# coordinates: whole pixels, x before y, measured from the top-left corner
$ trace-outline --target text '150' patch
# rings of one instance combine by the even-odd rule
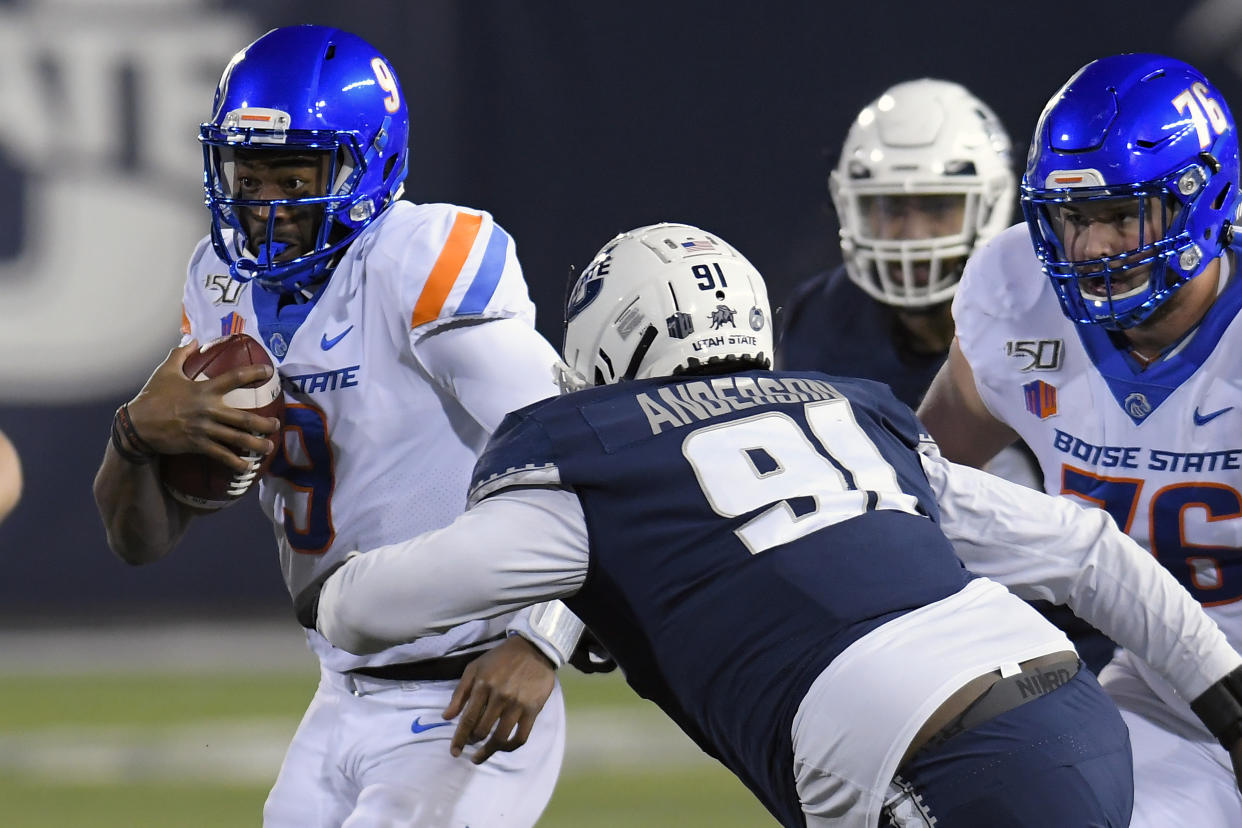
[[[1063,354],[1063,341],[1059,339],[1023,339],[1021,340],[1011,340],[1006,343],[1006,352],[1008,356],[1022,359],[1025,363],[1018,369],[1023,372],[1032,371],[1052,371],[1061,369]]]

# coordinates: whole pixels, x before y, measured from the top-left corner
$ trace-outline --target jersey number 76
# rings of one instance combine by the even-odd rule
[[[1150,552],[1201,603],[1208,606],[1230,603],[1242,597],[1242,550],[1231,547],[1193,544],[1186,539],[1183,514],[1189,509],[1203,509],[1209,523],[1242,517],[1242,495],[1230,486],[1216,483],[1178,483],[1162,487],[1151,496],[1149,507]],[[1122,530],[1129,533],[1145,481],[1139,478],[1113,478],[1098,476],[1068,465],[1062,465],[1062,494],[1073,494],[1107,511]]]

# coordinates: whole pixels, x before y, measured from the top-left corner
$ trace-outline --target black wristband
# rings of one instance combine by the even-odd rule
[[[1238,667],[1212,685],[1191,703],[1191,708],[1227,751],[1232,749],[1242,737],[1242,667]]]
[[[111,441],[115,450],[127,461],[133,464],[140,465],[148,463],[155,457],[156,453],[149,445],[139,437],[128,414],[127,403],[118,408],[113,418],[111,433]],[[130,447],[124,445],[127,440]]]

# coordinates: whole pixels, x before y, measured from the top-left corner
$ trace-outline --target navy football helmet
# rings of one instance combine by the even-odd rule
[[[1125,329],[1142,323],[1186,282],[1197,275],[1230,244],[1240,204],[1238,136],[1235,123],[1222,95],[1198,70],[1179,60],[1152,54],[1125,54],[1097,60],[1082,68],[1052,97],[1038,121],[1021,187],[1021,203],[1039,260],[1050,278],[1066,315],[1078,323]]]
[[[201,126],[206,203],[212,214],[211,236],[215,250],[230,266],[232,277],[244,281],[253,278],[270,291],[293,292],[328,277],[336,256],[401,195],[408,167],[408,109],[392,66],[375,48],[357,36],[335,28],[305,25],[273,29],[236,54],[226,67],[216,90],[212,118]],[[322,183],[316,189],[294,188],[282,199],[248,188],[238,164],[297,156],[323,165]],[[280,239],[276,220],[280,212],[313,210],[313,245],[282,256],[291,244]]]

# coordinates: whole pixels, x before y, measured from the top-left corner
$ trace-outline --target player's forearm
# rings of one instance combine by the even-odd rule
[[[454,525],[409,541],[375,549],[351,558],[324,583],[319,595],[316,628],[335,646],[354,654],[375,653],[394,645],[442,631],[474,618],[496,616],[510,608],[489,606],[487,590],[480,589],[480,579],[454,557],[459,548],[453,541]]]
[[[353,653],[374,652],[473,620],[505,614],[529,605],[570,595],[580,587],[588,567],[585,521],[577,496],[562,490],[529,488],[495,494],[467,512],[446,528],[354,557],[328,579],[320,593],[315,624],[332,644]]]
[[[1076,614],[1159,670],[1188,699],[1194,698],[1242,662],[1214,622],[1164,568],[1138,544],[1118,530],[1106,511],[1083,508],[1065,498],[1051,497],[965,467],[949,465],[941,459],[928,458],[923,461],[940,503],[943,528],[969,570],[1005,584],[1022,597],[1044,599],[1069,605]]]
[[[973,373],[955,341],[948,357],[934,379],[918,409],[918,416],[940,448],[942,455],[953,462],[981,468],[1004,448],[1019,439],[1017,433],[993,416],[984,403],[974,383]]]
[[[1241,658],[1212,619],[1204,613],[1200,605],[1151,554],[1118,530],[1108,513],[1097,509],[1081,509],[1080,513],[1094,524],[1093,532],[1082,531],[1082,548],[1088,550],[1076,577],[1071,580],[1065,602],[1076,614],[1156,668],[1188,700],[1194,699],[1211,685],[1242,664]],[[1052,498],[1062,505],[1075,506],[1062,498]]]
[[[193,513],[171,498],[159,482],[156,462],[139,465],[126,460],[109,444],[93,485],[95,500],[106,530],[109,545],[117,556],[129,564],[138,565],[158,560],[170,552],[183,535]]]

